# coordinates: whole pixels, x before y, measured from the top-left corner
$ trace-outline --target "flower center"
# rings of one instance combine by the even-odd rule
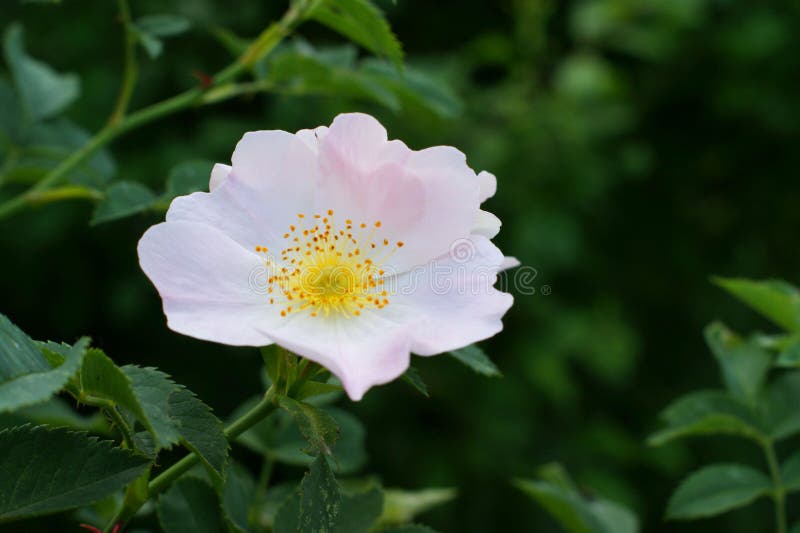
[[[333,210],[328,210],[326,215],[316,214],[307,219],[304,214],[298,214],[297,225],[292,224],[283,236],[287,244],[280,252],[280,261],[275,260],[266,247],[255,246],[256,252],[267,255],[265,260],[269,273],[267,291],[270,304],[281,305],[281,316],[306,311],[313,317],[337,315],[347,318],[360,315],[363,309],[381,309],[390,303],[385,285],[387,278],[386,272],[381,266],[397,249],[403,246],[403,242],[390,243],[388,239],[378,237],[382,222],[355,224],[347,218],[342,225],[336,223]],[[313,220],[313,226],[307,223]]]

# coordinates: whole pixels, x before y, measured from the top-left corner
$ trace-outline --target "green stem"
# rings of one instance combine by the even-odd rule
[[[786,490],[781,477],[779,464],[775,452],[774,443],[770,440],[766,440],[762,443],[773,484],[773,489],[772,494],[774,502],[776,526],[777,533],[787,533],[786,501]]]
[[[137,40],[134,30],[129,6],[127,0],[118,0],[120,19],[123,26],[124,34],[124,63],[123,78],[117,101],[114,110],[109,119],[108,124],[113,126],[119,123],[126,114],[138,75],[138,67],[136,61],[136,50]]]
[[[120,432],[126,447],[132,450],[136,449],[135,448],[134,442],[131,430],[127,422],[116,408],[116,404],[110,400],[88,396],[83,396],[80,401],[84,404],[100,408],[109,417]]]
[[[114,123],[110,122],[82,147],[64,160],[28,190],[0,205],[0,219],[10,216],[30,204],[37,194],[56,185],[67,175],[85,160],[116,138],[129,131],[161,118],[196,105],[204,105],[203,97],[207,92],[234,79],[271,51],[302,19],[303,15],[309,4],[305,2],[293,3],[281,19],[268,27],[236,61],[215,75],[210,85],[206,87],[196,87],[126,116]],[[235,96],[237,91],[233,91],[227,97]],[[216,102],[226,98],[211,99]]]
[[[224,435],[229,442],[233,441],[240,435],[271,414],[278,407],[274,400],[277,393],[274,387],[270,387],[259,403],[224,429]],[[180,477],[200,462],[200,457],[193,452],[183,458],[150,481],[148,488],[148,499],[156,496],[164,491]],[[105,531],[111,531],[116,524],[133,517],[144,502],[140,502],[136,508],[128,508],[124,506],[118,511],[106,527]]]

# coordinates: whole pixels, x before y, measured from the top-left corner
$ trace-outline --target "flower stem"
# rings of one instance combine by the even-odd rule
[[[123,78],[117,101],[114,110],[109,119],[108,124],[112,126],[118,124],[126,114],[138,75],[138,66],[136,62],[136,47],[137,41],[132,22],[128,0],[118,0],[118,4],[120,16],[120,20],[123,26],[124,36],[124,57]]]
[[[781,477],[780,470],[772,440],[765,440],[762,443],[773,484],[772,496],[774,501],[776,528],[777,533],[787,533],[786,503],[786,490]]]
[[[135,79],[135,74],[125,74],[122,91],[111,121],[81,148],[74,152],[28,190],[0,205],[0,219],[10,216],[34,202],[38,194],[57,185],[73,170],[89,157],[122,134],[158,119],[197,105],[216,102],[238,95],[237,91],[231,91],[207,102],[202,99],[205,93],[234,79],[253,65],[257,61],[272,51],[283,38],[289,34],[302,19],[305,12],[311,5],[307,2],[293,2],[280,20],[266,28],[237,60],[214,76],[209,86],[192,88],[167,99],[125,116],[121,115],[116,119],[117,111],[126,109]]]
[[[240,435],[271,414],[278,407],[274,400],[277,393],[274,387],[270,387],[259,402],[242,416],[225,428],[224,435],[229,442],[233,441]],[[196,453],[192,452],[177,462],[153,479],[148,486],[148,499],[152,498],[163,492],[174,482],[193,467],[200,462],[200,458]],[[130,519],[138,510],[144,502],[140,502],[136,508],[128,508],[124,506],[118,510],[106,527],[105,532],[111,531],[115,524]]]
[[[110,400],[88,396],[83,396],[80,401],[85,404],[100,408],[112,421],[122,435],[124,444],[128,449],[135,450],[135,447],[130,427],[127,422],[116,408],[116,404]]]

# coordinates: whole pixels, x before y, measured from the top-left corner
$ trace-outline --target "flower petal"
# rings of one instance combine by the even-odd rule
[[[278,252],[283,243],[281,237],[290,224],[297,221],[297,214],[306,212],[311,208],[319,178],[317,159],[309,145],[297,136],[281,131],[261,131],[244,134],[233,155],[233,165],[226,179],[216,183],[210,193],[195,193],[174,199],[165,218],[170,222],[179,220],[205,223],[215,227],[249,250],[258,245],[265,246]]]
[[[264,275],[264,263],[261,258],[245,249],[218,230],[205,224],[181,221],[162,223],[151,227],[139,241],[138,250],[140,265],[157,289],[162,299],[169,327],[175,331],[197,338],[234,345],[261,346],[271,344],[271,340],[262,333],[263,329],[280,318],[276,309],[268,304],[264,295],[259,293],[259,275]]]
[[[410,331],[412,324],[399,325],[381,317],[379,312],[370,311],[351,319],[339,317],[311,317],[306,314],[298,314],[289,317],[277,327],[266,332],[275,342],[295,353],[318,363],[327,368],[340,379],[349,397],[355,401],[359,401],[370,387],[392,381],[404,373],[410,362]]]
[[[478,216],[472,229],[472,233],[480,235],[490,239],[494,237],[499,233],[501,225],[500,219],[492,213],[479,209]]]
[[[480,190],[480,202],[482,203],[495,195],[497,187],[497,181],[495,175],[487,171],[481,171],[478,175]]]
[[[209,186],[209,190],[212,191],[218,187],[229,175],[232,169],[232,167],[228,165],[217,163],[213,167],[211,172]]]
[[[397,294],[390,297],[391,304],[381,311],[395,310],[421,317],[413,332],[412,352],[421,355],[432,355],[459,348],[490,337],[502,330],[501,318],[513,303],[513,296],[493,288],[498,272],[504,260],[502,253],[485,237],[474,235],[454,246],[449,256],[445,256],[422,268],[400,275],[396,281]]]

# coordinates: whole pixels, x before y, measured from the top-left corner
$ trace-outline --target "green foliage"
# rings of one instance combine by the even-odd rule
[[[300,508],[298,521],[299,525],[299,531],[310,533],[333,533],[337,523],[342,498],[341,489],[333,474],[327,459],[324,454],[319,454],[312,463],[309,471],[304,477],[300,485]]]
[[[724,381],[727,388],[731,394],[749,404],[755,402],[762,389],[768,371],[772,364],[772,356],[753,341],[745,342],[723,324],[714,322],[705,329],[706,341],[721,367]]]
[[[639,521],[631,511],[620,505],[605,499],[587,497],[581,494],[575,485],[560,466],[550,466],[542,470],[542,480],[519,479],[514,482],[515,486],[530,496],[540,505],[569,533],[635,533],[639,531]]]
[[[113,443],[64,429],[49,429],[44,426],[22,426],[0,431],[0,471],[4,472],[0,479],[0,522],[60,511],[86,505],[101,499],[137,478],[147,468],[148,460],[129,451],[114,447]]]
[[[185,477],[177,481],[164,493],[159,497],[157,507],[159,522],[166,533],[219,533],[224,531],[221,513],[215,492],[209,484],[197,477]]]
[[[137,182],[120,181],[115,183],[108,188],[102,201],[97,206],[92,217],[91,224],[98,224],[123,218],[147,210],[156,199],[155,194],[145,186]]]
[[[23,332],[8,320],[4,315],[0,314],[0,336],[3,340],[0,344],[0,412],[10,411],[42,402],[48,399],[66,385],[69,379],[78,372],[89,342],[86,338],[79,340],[73,347],[61,346],[51,343],[41,346],[36,344]]]
[[[346,493],[342,494],[337,520],[333,532],[338,533],[369,533],[382,514],[384,506],[384,495],[379,487],[372,487],[365,491],[350,494]]]
[[[737,298],[742,301],[777,325],[789,331],[800,331],[800,291],[784,281],[776,280],[755,281],[741,278],[715,278],[716,283]]]
[[[502,375],[499,370],[480,347],[476,345],[471,345],[460,349],[449,352],[449,355],[478,373],[488,377],[498,377]]]
[[[732,464],[721,464],[708,466],[688,476],[678,487],[670,500],[666,517],[676,519],[693,519],[711,516],[750,504],[756,499],[769,493],[772,487],[769,478],[759,471],[747,466]]]
[[[454,500],[458,492],[452,488],[431,488],[413,491],[386,488],[384,492],[384,500],[383,511],[379,521],[382,524],[403,524],[413,521],[419,515]]]
[[[410,366],[401,377],[401,379],[410,385],[424,396],[429,397],[428,389],[419,372],[415,367]]]
[[[170,201],[177,196],[186,195],[194,192],[207,190],[209,186],[209,181],[213,162],[205,160],[188,160],[174,166],[168,173],[166,183],[166,189],[163,197],[163,201]]]
[[[23,28],[18,24],[12,24],[6,31],[4,40],[5,58],[15,84],[25,114],[32,121],[50,118],[58,114],[78,97],[80,90],[79,78],[74,74],[59,74],[47,65],[31,57],[26,53],[23,42]]]
[[[189,20],[177,15],[159,14],[143,16],[137,19],[133,25],[132,29],[139,43],[143,48],[151,59],[154,59],[161,55],[163,48],[163,43],[162,38],[178,35],[188,30],[191,25]]]
[[[327,26],[374,53],[385,56],[393,61],[398,67],[402,64],[403,54],[400,44],[380,10],[369,0],[312,0],[312,5],[306,16]]]
[[[227,523],[237,532],[250,532],[250,513],[256,502],[256,483],[247,469],[236,463],[231,463],[225,477],[225,483],[221,498],[223,515]]]
[[[329,455],[339,436],[340,429],[333,417],[324,411],[310,404],[297,401],[285,396],[279,396],[277,400],[279,406],[292,415],[302,435],[309,443],[308,453],[325,455]]]

